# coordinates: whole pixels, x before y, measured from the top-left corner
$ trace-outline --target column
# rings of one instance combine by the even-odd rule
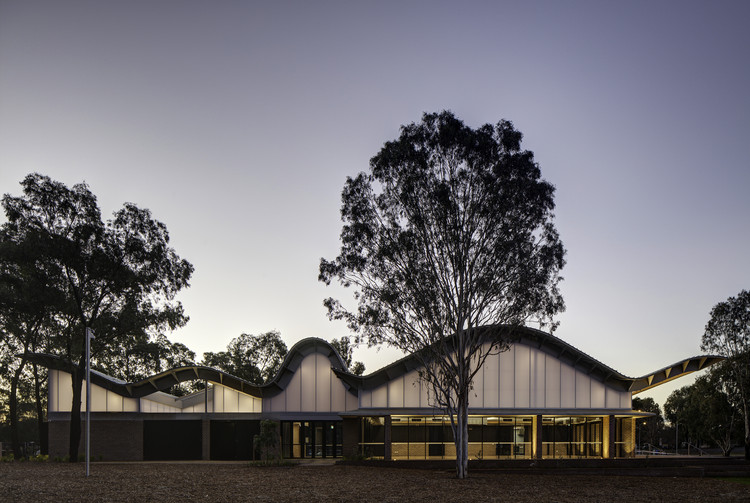
[[[542,415],[537,415],[533,417],[532,425],[533,433],[532,440],[533,438],[533,457],[537,459],[542,459],[543,450],[542,427],[543,424]]]
[[[384,460],[392,460],[392,442],[391,437],[392,419],[390,415],[384,417]]]
[[[205,418],[201,419],[202,425],[202,460],[210,460],[210,420]]]

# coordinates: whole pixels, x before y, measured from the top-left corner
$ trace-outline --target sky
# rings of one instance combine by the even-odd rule
[[[319,259],[336,257],[339,247],[341,191],[346,177],[368,170],[370,158],[406,124],[420,120],[422,113],[449,109],[473,128],[508,118],[524,135],[523,147],[534,152],[544,178],[556,186],[556,224],[567,251],[562,292],[567,306],[555,335],[627,376],[641,376],[700,353],[700,340],[712,306],[750,287],[750,63],[750,3],[743,1],[596,1],[336,2],[152,0],[0,0],[0,193],[21,194],[19,183],[27,173],[40,172],[68,185],[86,181],[107,217],[127,201],[148,209],[168,227],[174,249],[195,266],[190,288],[179,295],[191,322],[168,336],[199,353],[222,350],[236,335],[279,330],[288,346],[306,337],[334,338],[349,334],[344,323],[328,321],[322,302],[328,295],[350,300],[351,292],[317,282]],[[371,372],[401,357],[396,350],[359,347],[354,354]],[[692,381],[685,377],[646,393],[662,404],[671,391]]]

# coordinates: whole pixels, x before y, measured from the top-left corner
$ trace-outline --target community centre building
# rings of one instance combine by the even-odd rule
[[[336,351],[324,339],[308,338],[292,346],[274,380],[260,387],[218,370],[202,366],[179,367],[131,384],[97,372],[91,372],[91,456],[99,460],[252,459],[252,437],[258,433],[262,419],[279,421],[282,453],[285,458],[336,458],[355,455],[387,459],[450,459],[456,457],[449,418],[431,404],[426,384],[419,378],[420,362],[410,355],[364,377],[351,374]],[[518,330],[508,350],[489,357],[474,379],[469,412],[469,459],[560,458],[617,458],[634,456],[637,419],[651,414],[632,410],[632,395],[719,361],[721,357],[703,356],[689,358],[642,377],[628,378],[556,337],[539,330],[524,328]],[[54,356],[37,354],[33,359],[49,368],[48,430],[50,457],[67,455],[72,391],[71,364]],[[180,398],[163,392],[178,383],[197,379],[207,383],[204,391]],[[87,400],[84,383],[82,411]]]

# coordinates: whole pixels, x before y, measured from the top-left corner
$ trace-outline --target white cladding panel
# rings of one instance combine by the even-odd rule
[[[499,367],[499,389],[498,404],[499,408],[513,408],[515,405],[515,356],[516,349],[514,345],[509,350],[499,354],[497,360]]]
[[[536,348],[518,344],[512,346],[508,351],[488,357],[483,367],[477,374],[470,397],[470,408],[511,408],[554,409],[629,408],[630,394],[609,388],[603,383]],[[374,389],[361,391],[360,408],[428,408],[432,406],[427,400],[426,385],[418,381],[418,372],[414,370]]]
[[[141,412],[148,413],[177,413],[182,412],[182,409],[178,407],[165,404],[147,399],[148,398],[141,398]]]
[[[545,380],[545,404],[547,408],[561,408],[561,363],[558,359],[548,355],[546,355],[545,362],[546,369]]]
[[[263,400],[263,412],[340,412],[357,409],[357,397],[346,391],[343,383],[333,372],[329,358],[323,354],[314,352],[305,356],[291,378],[285,389],[275,396]]]
[[[70,412],[72,405],[72,376],[66,372],[55,370],[49,370],[49,399],[48,408],[49,412]],[[138,411],[138,400],[124,397],[93,384],[91,386],[92,393],[91,412],[131,412]],[[86,387],[84,380],[81,387],[81,411],[86,411]]]
[[[561,392],[560,408],[571,408],[575,407],[576,391],[575,370],[567,364],[561,364],[560,382]]]
[[[393,380],[388,383],[388,406],[391,407],[401,408],[404,407],[404,376],[401,376]]]
[[[421,385],[416,372],[412,371],[403,376],[403,383],[404,387],[403,396],[404,407],[421,407],[420,403]]]
[[[338,380],[332,373],[330,360],[324,355],[316,353],[314,356],[316,367],[315,394],[313,395],[316,397],[314,410],[319,411],[331,411],[331,391],[332,377]]]
[[[514,406],[517,408],[526,408],[530,407],[530,403],[531,349],[523,345],[515,345],[515,395]]]
[[[499,370],[498,363],[499,355],[492,355],[488,357],[482,370],[483,376],[483,402],[481,406],[484,408],[497,408],[499,405]]]
[[[591,408],[605,408],[606,404],[605,397],[605,385],[599,381],[594,379],[590,379],[591,399]]]
[[[546,355],[540,351],[532,350],[531,359],[532,366],[531,381],[531,407],[536,408],[544,408],[548,407],[546,404]]]
[[[301,394],[301,411],[315,411],[316,371],[316,356],[314,353],[305,357],[304,357],[297,372],[300,372],[301,386],[300,390]]]
[[[216,383],[212,385],[212,392],[214,399],[212,412],[223,413],[245,413],[260,412],[261,404],[261,399],[238,391]],[[189,409],[196,412],[202,412],[206,405],[202,403],[183,409],[186,411]]]

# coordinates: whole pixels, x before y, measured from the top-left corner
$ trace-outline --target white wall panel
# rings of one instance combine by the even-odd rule
[[[499,389],[498,384],[499,374],[499,370],[498,366],[499,362],[499,355],[490,355],[487,359],[483,368],[483,407],[488,408],[494,408],[498,407],[499,399]]]
[[[515,404],[515,359],[516,347],[512,346],[509,350],[498,355],[499,375],[499,407],[504,408],[512,408]]]
[[[359,406],[359,398],[351,393],[347,392],[345,393],[346,403],[346,409],[347,411],[351,410],[355,410],[360,407]]]
[[[403,408],[404,406],[404,375],[390,381],[387,386],[388,386],[388,407]]]
[[[123,412],[139,412],[139,406],[140,400],[132,398],[123,398]]]
[[[520,408],[526,408],[530,407],[530,373],[531,375],[530,361],[531,351],[527,346],[520,345],[516,345],[515,350],[515,407]]]
[[[606,404],[605,396],[606,392],[604,384],[594,379],[590,379],[591,399],[591,408],[605,408]]]
[[[331,410],[335,412],[343,411],[347,410],[346,401],[346,395],[349,394],[341,380],[334,376],[331,379]]]
[[[224,387],[213,384],[210,389],[213,396],[213,407],[212,412],[220,413],[225,412],[224,391],[223,393]]]
[[[373,390],[372,391],[372,408],[382,408],[387,407],[387,384],[384,384]]]
[[[411,371],[403,377],[404,383],[404,407],[411,407],[415,408],[420,407],[420,385],[418,373],[415,371]]]
[[[560,382],[561,388],[561,402],[560,406],[563,408],[574,408],[576,405],[576,391],[575,370],[567,364],[561,363],[561,378]]]
[[[124,412],[123,403],[123,397],[117,394],[107,390],[106,399],[107,403],[106,408],[108,412]]]
[[[576,383],[576,402],[575,406],[578,408],[591,408],[591,387],[590,385],[591,379],[581,372],[577,371],[575,379]]]
[[[331,411],[331,377],[333,377],[330,360],[325,356],[321,354],[315,353],[314,358],[316,369],[316,377],[315,394],[316,400],[313,409],[320,412],[327,411]]]
[[[561,364],[559,360],[549,355],[546,355],[545,366],[546,366],[545,385],[545,406],[548,408],[561,408],[561,395],[560,391],[561,387]]]
[[[546,392],[545,394],[546,386],[546,355],[537,349],[531,349],[531,361],[532,365],[531,374],[531,407],[540,408],[545,408]]]
[[[360,405],[358,405],[362,408],[372,408],[372,390],[362,390],[359,397]]]
[[[71,411],[72,399],[73,394],[72,389],[72,376],[69,374],[64,372],[60,372],[59,377],[58,398],[59,410],[67,412]]]
[[[315,411],[316,387],[316,375],[315,354],[313,353],[304,357],[297,372],[300,374],[301,407],[301,411]]]
[[[278,400],[283,408],[277,409],[274,402],[274,411],[297,411],[302,410],[302,388],[301,384],[302,374],[299,368],[297,370],[288,384],[286,388],[281,394],[285,399],[285,401]]]

